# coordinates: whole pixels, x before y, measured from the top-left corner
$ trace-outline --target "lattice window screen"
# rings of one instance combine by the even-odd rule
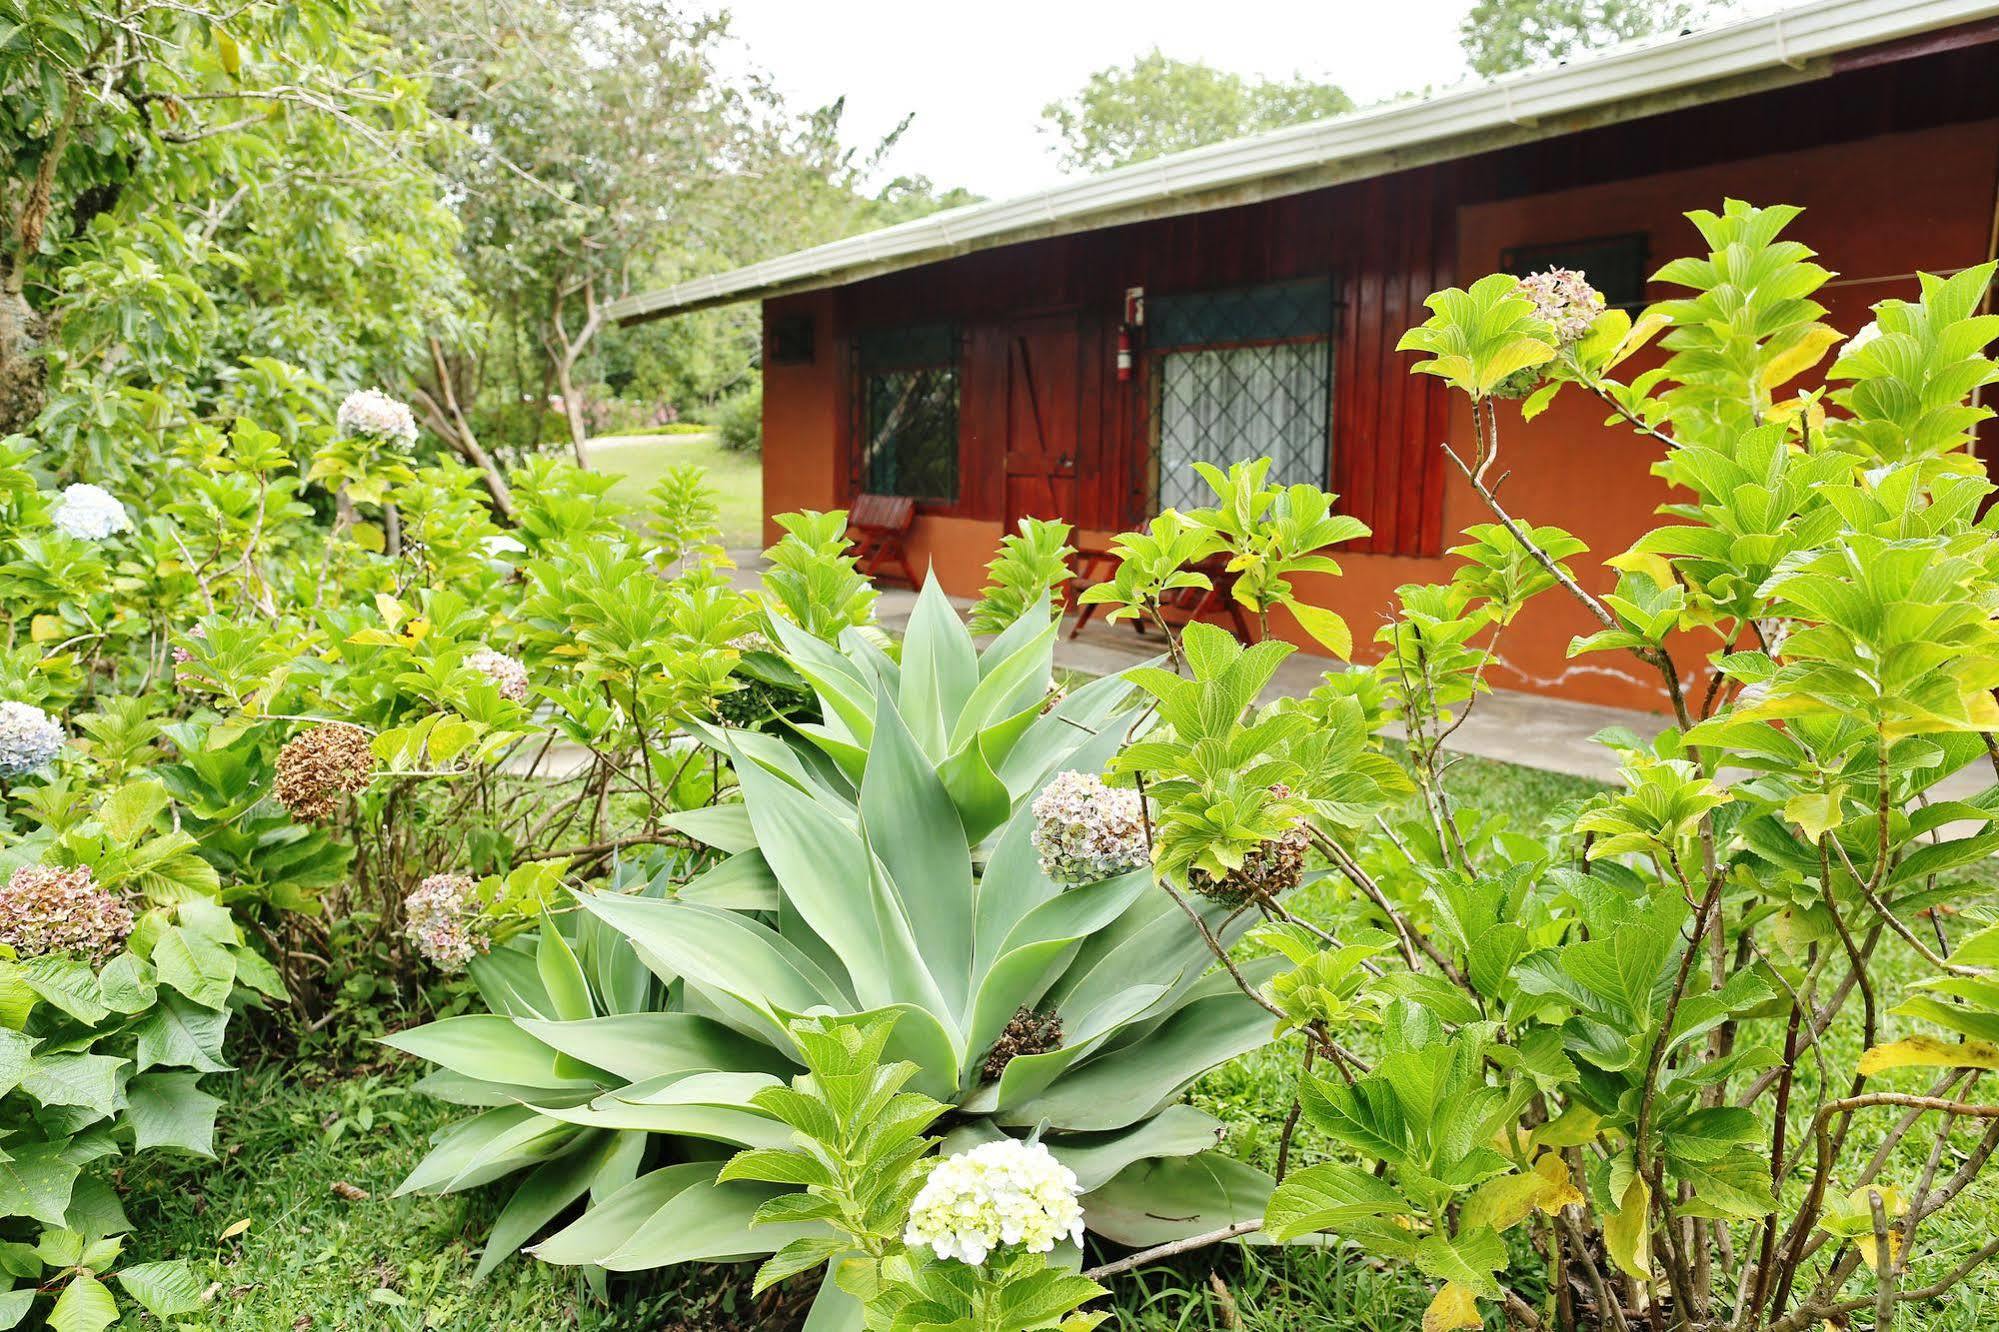
[[[1327,485],[1330,474],[1333,291],[1329,278],[1157,298],[1151,318],[1158,507],[1192,508],[1210,502],[1211,492],[1191,468],[1196,460],[1221,466],[1266,455],[1272,459],[1271,482]]]

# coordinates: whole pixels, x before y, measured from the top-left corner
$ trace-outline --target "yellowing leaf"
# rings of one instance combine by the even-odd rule
[[[1606,371],[1612,369],[1644,346],[1660,331],[1671,323],[1669,316],[1655,308],[1646,310],[1633,325],[1614,353],[1609,358],[1604,367]]]
[[[1783,384],[1819,362],[1829,347],[1844,336],[1828,325],[1814,324],[1797,340],[1771,357],[1762,370],[1760,386],[1767,392]]]
[[[1533,1136],[1535,1143],[1541,1146],[1558,1148],[1583,1146],[1597,1137],[1601,1117],[1584,1106],[1577,1104],[1568,1107],[1552,1121],[1537,1128]]]
[[[1606,1247],[1613,1260],[1621,1270],[1642,1281],[1649,1280],[1651,1271],[1651,1248],[1649,1228],[1650,1189],[1643,1177],[1634,1171],[1615,1212],[1605,1219],[1603,1229]]]
[[[218,1237],[218,1241],[226,1241],[244,1233],[248,1230],[251,1224],[251,1219],[246,1217],[231,1224],[222,1231]]]
[[[217,27],[214,32],[220,62],[227,73],[234,77],[240,70],[241,58],[239,45],[230,34]]]
[[[1836,783],[1829,791],[1799,795],[1789,798],[1784,807],[1784,818],[1797,824],[1812,843],[1818,843],[1828,831],[1838,827],[1843,820],[1842,805],[1844,787]]]
[[[1648,578],[1660,589],[1668,591],[1677,585],[1670,560],[1664,555],[1627,551],[1604,560],[1607,565],[1622,572],[1640,574]]]
[[[1915,1036],[1873,1047],[1862,1054],[1858,1062],[1858,1072],[1870,1077],[1890,1069],[1908,1067],[1972,1068],[1990,1070],[1999,1069],[1999,1045],[1984,1041],[1949,1042],[1932,1036]]]
[[[1288,606],[1303,629],[1342,661],[1350,659],[1353,643],[1350,629],[1343,618],[1335,612],[1294,600]]]
[[[1552,1214],[1564,1206],[1581,1203],[1584,1199],[1572,1182],[1568,1166],[1557,1154],[1549,1152],[1537,1159],[1531,1170],[1497,1177],[1479,1186],[1466,1206],[1464,1217],[1467,1225],[1483,1225],[1504,1232],[1538,1210]]]
[[[31,639],[38,644],[62,639],[66,634],[65,624],[59,617],[49,614],[39,614],[34,616],[31,622]]]
[[[1862,1187],[1848,1196],[1848,1206],[1866,1219],[1866,1230],[1854,1237],[1854,1243],[1862,1259],[1872,1271],[1879,1275],[1880,1240],[1874,1229],[1870,1193],[1878,1192],[1882,1199],[1884,1218],[1888,1223],[1886,1235],[1890,1264],[1899,1263],[1902,1251],[1902,1236],[1894,1221],[1908,1214],[1909,1204],[1899,1189]]]
[[[1478,1329],[1483,1327],[1483,1320],[1477,1308],[1476,1300],[1471,1291],[1455,1282],[1446,1282],[1439,1290],[1425,1311],[1422,1321],[1422,1332],[1459,1332],[1463,1329]]]
[[[399,599],[387,593],[378,593],[375,598],[375,605],[379,615],[391,630],[398,628],[408,614]]]

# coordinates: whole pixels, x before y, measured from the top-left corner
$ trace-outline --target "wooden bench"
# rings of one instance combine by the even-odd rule
[[[849,535],[855,543],[853,553],[858,571],[872,578],[895,574],[906,580],[913,589],[921,585],[908,559],[905,543],[915,518],[915,502],[912,498],[863,493],[857,497],[848,514]]]

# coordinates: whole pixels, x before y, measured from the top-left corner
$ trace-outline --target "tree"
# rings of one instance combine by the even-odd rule
[[[1172,59],[1156,49],[1125,66],[1096,71],[1073,97],[1048,104],[1043,110],[1044,130],[1058,139],[1055,149],[1065,169],[1095,172],[1268,129],[1337,115],[1353,109],[1353,100],[1338,86],[1298,77],[1288,81],[1249,79],[1202,63]]]
[[[419,160],[416,130],[424,122],[423,91],[399,47],[359,29],[339,0],[256,0],[225,6],[133,0],[0,0],[0,315],[0,433],[42,418],[39,432],[78,454],[114,446],[135,393],[165,390],[171,399],[221,392],[217,371],[246,355],[298,359],[307,370],[353,376],[384,373],[414,346],[410,331],[456,299],[453,221]]]
[[[1487,77],[1560,60],[1569,55],[1684,26],[1705,16],[1712,8],[1701,0],[1478,0],[1460,26],[1460,41],[1474,71]]]

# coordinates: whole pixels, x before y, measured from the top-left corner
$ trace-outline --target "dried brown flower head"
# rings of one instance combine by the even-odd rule
[[[1019,1008],[987,1055],[983,1069],[985,1080],[997,1082],[1013,1058],[1044,1053],[1061,1047],[1063,1032],[1061,1018],[1053,1010],[1038,1012],[1025,1006]]]
[[[365,789],[374,774],[375,762],[368,733],[358,726],[336,722],[317,725],[288,741],[278,757],[274,792],[279,802],[295,817],[322,821],[338,811],[341,796]]]
[[[68,867],[33,865],[18,867],[0,890],[0,942],[12,948],[16,957],[26,959],[52,954],[72,954],[98,964],[120,951],[134,924],[134,915],[124,900],[96,886],[91,868],[84,866]]]
[[[1195,892],[1213,899],[1234,904],[1260,900],[1272,900],[1297,885],[1302,877],[1308,840],[1303,828],[1293,828],[1278,837],[1264,841],[1246,855],[1241,865],[1227,875],[1218,878],[1197,867],[1189,871],[1188,886]]]

